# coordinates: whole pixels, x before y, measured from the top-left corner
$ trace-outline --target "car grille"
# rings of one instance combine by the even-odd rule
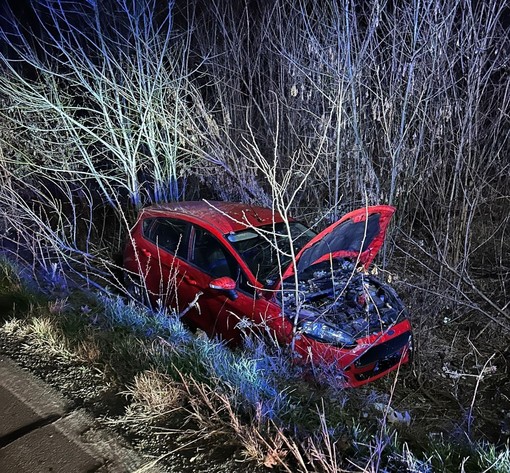
[[[400,361],[402,354],[402,349],[410,343],[411,337],[411,332],[406,332],[382,344],[376,345],[368,350],[354,362],[355,367],[359,368],[376,363],[376,365],[372,370],[356,375],[357,380],[363,380],[388,369],[395,365]]]

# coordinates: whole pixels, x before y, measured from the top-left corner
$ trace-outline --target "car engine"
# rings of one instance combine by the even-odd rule
[[[336,343],[343,346],[354,344],[356,339],[386,330],[407,315],[406,309],[394,289],[372,276],[358,270],[354,262],[348,259],[339,259],[313,265],[298,275],[298,286],[296,290],[293,276],[285,280],[277,296],[285,314],[294,321],[296,311],[299,310],[298,325],[308,325],[306,333],[313,337],[315,330],[323,330],[324,326],[343,332],[345,336]],[[316,338],[322,339],[319,333]]]

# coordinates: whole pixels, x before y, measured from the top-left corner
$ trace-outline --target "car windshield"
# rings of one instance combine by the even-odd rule
[[[283,271],[291,261],[289,233],[284,222],[259,227],[247,229],[225,235],[227,239],[246,263],[257,279],[267,287],[274,285],[280,273],[279,268]],[[295,254],[309,241],[317,234],[298,222],[289,222],[290,235],[293,243]]]

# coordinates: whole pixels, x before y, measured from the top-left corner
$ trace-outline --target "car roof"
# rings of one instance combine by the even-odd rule
[[[210,226],[214,227],[223,234],[235,232],[251,227],[258,227],[271,224],[273,221],[277,223],[283,221],[281,215],[277,212],[267,208],[240,203],[213,201],[186,201],[180,202],[167,203],[149,206],[142,209],[141,214],[145,217],[181,217],[185,219],[195,218]]]

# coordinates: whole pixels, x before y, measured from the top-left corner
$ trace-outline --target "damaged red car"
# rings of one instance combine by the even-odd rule
[[[153,206],[142,209],[132,230],[124,251],[127,289],[136,297],[147,297],[153,306],[160,304],[179,310],[188,326],[202,329],[211,337],[218,336],[233,344],[239,342],[246,327],[271,334],[280,344],[291,345],[297,357],[306,362],[335,365],[349,386],[358,386],[381,377],[409,361],[412,348],[411,326],[403,303],[392,288],[366,272],[383,243],[388,225],[395,209],[384,205],[362,208],[349,213],[317,235],[298,221],[286,221],[274,210],[237,203],[217,202],[183,202]]]

